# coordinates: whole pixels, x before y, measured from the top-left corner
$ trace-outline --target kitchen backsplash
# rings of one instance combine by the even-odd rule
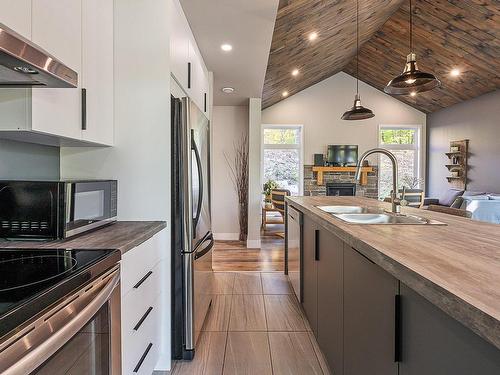
[[[15,141],[0,139],[0,179],[58,179],[60,174],[60,157],[59,148]]]

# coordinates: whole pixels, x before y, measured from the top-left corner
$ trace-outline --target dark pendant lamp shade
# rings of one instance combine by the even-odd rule
[[[441,82],[431,73],[423,72],[418,69],[415,53],[412,52],[407,55],[407,61],[403,73],[391,80],[384,89],[384,92],[394,95],[405,95],[428,91],[440,86]],[[412,8],[412,2],[410,1],[410,51],[413,51],[413,31]]]
[[[373,112],[369,109],[362,106],[361,103],[360,99],[359,94],[356,94],[354,104],[352,108],[344,113],[341,118],[343,120],[361,120],[371,118],[375,116]]]
[[[357,0],[356,3],[356,61],[356,93],[354,103],[352,108],[344,113],[341,118],[343,120],[360,120],[367,119],[371,118],[375,116],[373,112],[369,109],[362,106],[361,104],[359,92],[359,28],[359,0]]]
[[[416,93],[428,91],[440,86],[440,81],[432,74],[418,70],[416,60],[416,56],[414,53],[410,53],[407,57],[407,61],[403,73],[390,81],[384,89],[386,93],[394,95],[407,95],[413,92]]]

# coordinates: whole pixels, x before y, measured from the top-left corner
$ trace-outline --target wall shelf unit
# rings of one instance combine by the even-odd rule
[[[445,153],[445,154],[451,162],[448,164],[444,164],[450,173],[455,173],[458,175],[451,175],[446,177],[451,186],[456,189],[465,190],[467,185],[468,153],[468,140],[462,140],[458,141],[450,141],[450,151]]]

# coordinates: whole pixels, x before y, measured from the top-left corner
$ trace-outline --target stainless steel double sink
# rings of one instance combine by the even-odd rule
[[[419,216],[413,215],[393,214],[380,209],[376,209],[358,206],[345,206],[339,205],[337,206],[316,206],[318,209],[331,214],[335,217],[348,223],[355,224],[360,224],[371,225],[375,224],[396,225],[447,225],[441,222],[424,218]]]

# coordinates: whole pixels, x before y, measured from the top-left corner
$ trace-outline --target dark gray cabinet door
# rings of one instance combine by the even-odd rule
[[[422,297],[401,282],[400,292],[401,296],[402,352],[400,366],[400,375],[406,375],[500,375],[500,350],[491,345]]]
[[[317,337],[318,343],[334,375],[335,374],[342,374],[343,370],[343,242],[334,235],[321,228],[319,236],[318,286],[318,332]]]
[[[395,361],[395,297],[397,293],[398,281],[389,274],[356,251],[345,244],[344,249],[344,375],[396,375],[398,371],[398,365]]]
[[[318,235],[318,227],[308,216],[304,216],[303,225],[303,257],[302,261],[303,265],[302,272],[303,288],[302,305],[314,335],[317,336],[317,271],[316,248],[316,239]]]

